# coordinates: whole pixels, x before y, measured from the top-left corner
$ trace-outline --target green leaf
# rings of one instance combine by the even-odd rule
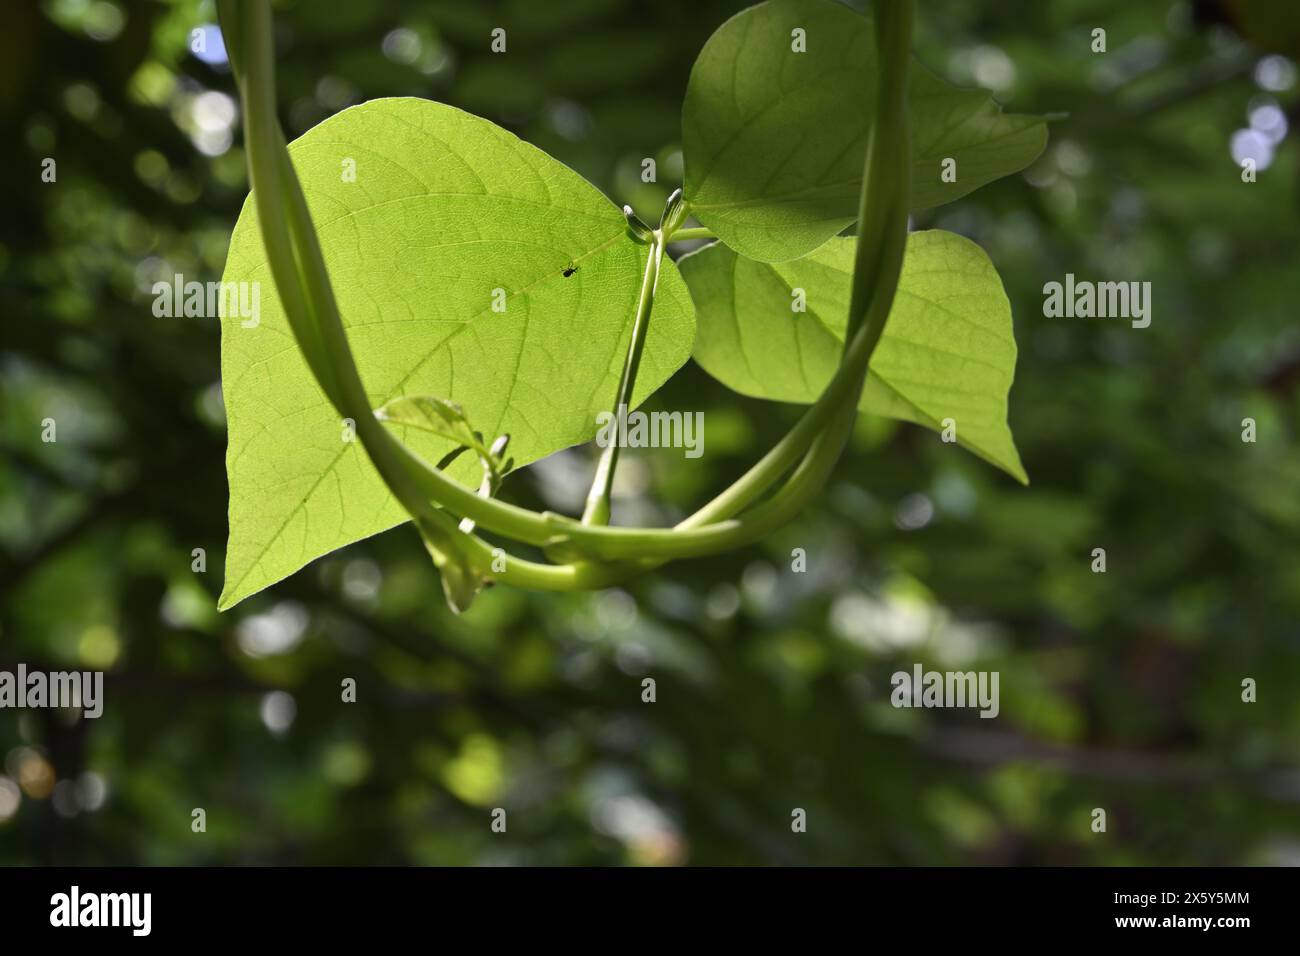
[[[630,238],[622,211],[573,171],[494,124],[442,104],[414,98],[376,100],[332,116],[289,146],[306,194],[339,305],[372,408],[403,396],[439,395],[457,403],[490,438],[508,432],[515,464],[522,465],[596,435],[596,416],[613,400],[628,345],[648,248]],[[282,578],[322,554],[407,520],[356,441],[343,441],[344,427],[311,376],[291,334],[266,263],[251,196],[232,235],[224,282],[260,283],[260,320],[255,326],[235,314],[222,320],[222,374],[229,429],[230,530],[223,609]],[[640,404],[688,358],[695,327],[690,296],[673,264],[665,261],[633,401]],[[400,438],[429,462],[437,462],[463,439],[398,424]],[[478,484],[480,464],[464,454],[447,472],[472,487]]]
[[[747,9],[725,22],[705,44],[692,70],[683,109],[685,192],[692,214],[740,254],[767,262],[805,255],[857,220],[868,129],[873,115],[877,62],[870,20],[832,0],[771,0]],[[915,63],[909,81],[909,113],[913,158],[911,203],[914,210],[949,202],[1032,163],[1046,145],[1046,123],[1039,117],[1003,114],[988,92],[955,88]],[[943,160],[954,158],[956,182],[942,182]],[[803,29],[806,52],[792,50],[794,30]]]
[[[897,295],[881,339],[873,355],[859,407],[865,411],[941,429],[946,418],[955,421],[957,441],[1022,482],[1028,483],[1006,421],[1008,392],[1013,379],[1016,356],[1010,305],[994,267],[980,246],[956,234],[936,230],[909,234]],[[694,357],[705,370],[736,392],[755,397],[802,403],[814,402],[835,371],[842,353],[851,289],[855,239],[834,238],[805,259],[768,264],[744,258],[717,242],[678,261],[696,302],[698,327]],[[797,290],[806,296],[806,312],[795,311]]]

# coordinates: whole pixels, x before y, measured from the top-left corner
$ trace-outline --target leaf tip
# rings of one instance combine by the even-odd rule
[[[1030,486],[1030,479],[1021,461],[1018,453],[1013,446],[1011,459],[1004,468],[1010,476],[1014,478],[1021,486],[1026,487]]]

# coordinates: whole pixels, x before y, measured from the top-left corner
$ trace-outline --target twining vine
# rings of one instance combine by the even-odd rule
[[[423,460],[395,437],[372,408],[350,347],[307,203],[277,118],[270,5],[260,0],[219,0],[220,19],[242,104],[249,176],[267,260],[293,336],[321,390],[341,417],[355,422],[356,435],[382,480],[416,525],[442,577],[450,606],[462,610],[485,583],[499,581],[526,588],[559,591],[608,587],[670,560],[714,554],[756,542],[796,516],[816,497],[833,470],[850,433],[867,372],[893,304],[907,244],[912,165],[907,105],[912,25],[911,0],[885,0],[877,5],[873,28],[878,71],[872,88],[844,90],[844,97],[859,97],[871,117],[861,184],[847,329],[839,367],[821,394],[785,436],[725,490],[674,527],[610,527],[610,497],[621,441],[611,440],[603,450],[581,519],[529,510],[494,497],[499,479],[473,490]],[[662,259],[670,242],[714,236],[709,229],[683,226],[691,207],[678,190],[669,201],[658,226],[652,229],[625,208],[630,235],[649,248],[628,350],[612,408],[629,404],[653,310]],[[535,561],[507,552],[479,536],[478,529],[542,550],[548,561]],[[486,468],[504,448],[504,435],[490,454],[478,449]]]

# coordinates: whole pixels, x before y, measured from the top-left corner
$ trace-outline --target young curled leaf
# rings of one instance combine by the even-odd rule
[[[513,465],[513,459],[502,460],[510,435],[499,435],[488,448],[484,443],[482,434],[472,427],[463,409],[458,403],[434,396],[397,398],[374,412],[376,418],[383,422],[425,431],[456,442],[460,447],[442,460],[448,464],[464,450],[473,451],[478,458],[483,471],[479,492],[481,496],[492,497],[499,491],[502,481]],[[465,518],[459,527],[467,533],[473,530],[474,522]]]
[[[453,441],[465,448],[481,447],[481,441],[477,437],[462,408],[458,403],[434,396],[398,398],[375,410],[375,416],[379,421],[417,428]]]
[[[461,553],[454,539],[455,533],[446,531],[425,520],[417,519],[415,523],[440,577],[447,602],[454,612],[461,613],[468,609],[484,582]]]

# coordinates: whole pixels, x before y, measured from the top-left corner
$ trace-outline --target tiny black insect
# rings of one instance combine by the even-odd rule
[[[565,278],[573,275],[579,268],[575,265],[571,264],[565,268],[562,274]]]

